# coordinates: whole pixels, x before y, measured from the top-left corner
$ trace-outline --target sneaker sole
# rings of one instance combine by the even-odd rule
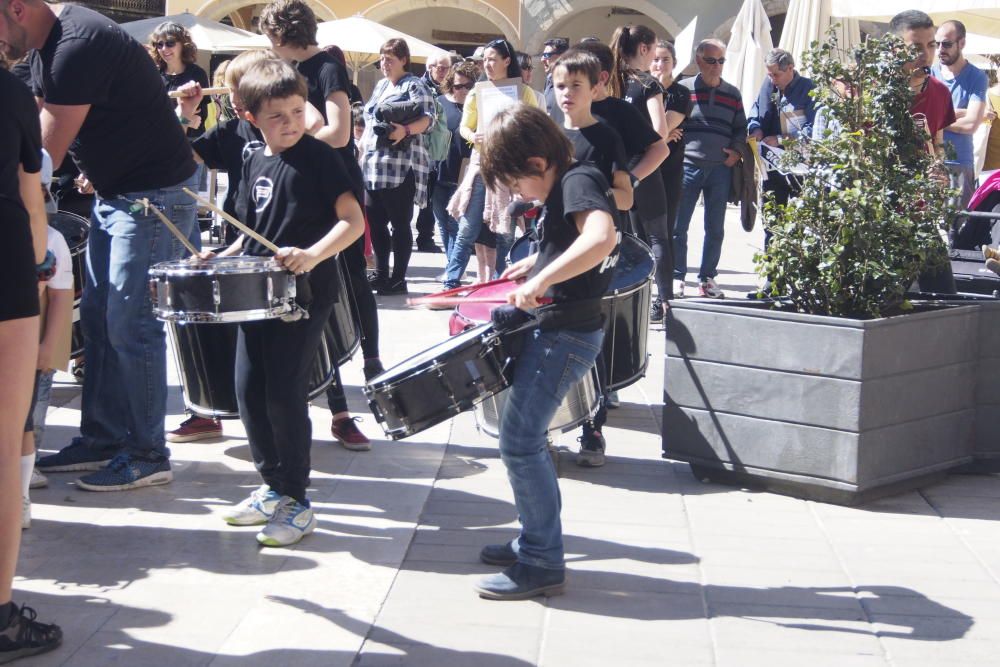
[[[565,590],[565,582],[517,593],[498,593],[484,589],[477,586],[474,588],[481,598],[485,599],[507,601],[524,600],[539,596],[549,597],[563,594]]]
[[[102,469],[109,463],[111,459],[106,460],[49,466],[39,465],[36,466],[40,472],[69,472],[92,471],[97,471]]]
[[[298,535],[297,539],[290,542],[279,542],[278,540],[264,536],[259,532],[256,537],[259,544],[269,547],[282,547],[294,545],[302,540],[306,536],[312,533],[315,529],[317,523],[315,518],[315,516],[308,526]]]
[[[606,462],[604,455],[598,457],[590,455],[586,456],[577,455],[576,464],[581,467],[586,467],[595,468],[604,466]]]
[[[168,434],[165,438],[167,442],[178,443],[192,442],[204,440],[222,439],[223,435],[222,431],[208,433],[185,435],[174,435]]]
[[[227,524],[233,526],[249,526],[266,525],[270,517],[265,517],[258,520],[248,521],[250,520],[242,521],[235,518],[227,517],[223,517],[223,521]]]
[[[50,645],[26,648],[14,651],[0,653],[0,664],[5,664],[23,658],[38,655],[57,649],[62,643],[61,638]]]
[[[76,482],[77,486],[83,490],[99,492],[106,492],[121,491],[152,486],[163,485],[170,483],[173,480],[172,471],[162,471],[141,478],[127,484],[115,485],[95,485],[84,482],[80,478]]]
[[[369,451],[373,448],[370,443],[362,444],[348,443],[341,439],[334,436],[340,445],[345,449],[351,451],[360,452],[365,451]]]
[[[46,488],[49,484],[48,480],[37,482],[33,482],[29,484],[29,489],[33,489],[31,490],[42,488]]]

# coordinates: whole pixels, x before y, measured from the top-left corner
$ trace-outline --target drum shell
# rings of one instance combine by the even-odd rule
[[[186,408],[200,417],[226,419],[239,418],[235,384],[235,367],[238,324],[192,323],[168,321],[166,327],[173,348]],[[331,328],[326,326],[310,372],[309,399],[314,399],[323,393],[333,380],[334,372],[333,361],[336,355]]]
[[[89,221],[85,218],[75,214],[63,211],[58,211],[48,216],[48,224],[61,233],[66,241],[70,251],[74,284],[74,301],[72,321],[71,358],[76,358],[83,354],[83,337],[79,314],[79,309],[86,276],[86,269],[87,247],[89,236]]]
[[[350,279],[338,257],[333,259],[337,262],[339,277],[339,286],[329,322],[330,333],[332,337],[332,348],[335,353],[335,362],[338,367],[349,361],[361,343],[361,335],[355,315],[356,309],[353,299],[353,293],[348,283]]]
[[[596,369],[592,370],[571,388],[561,403],[548,428],[550,432],[563,432],[573,429],[594,415],[599,406],[599,382]],[[499,438],[499,417],[503,412],[509,390],[505,389],[487,398],[476,406],[474,412],[478,428],[493,438]]]
[[[418,433],[472,408],[475,404],[509,385],[508,371],[509,365],[506,341],[518,333],[501,336],[494,333],[491,325],[482,325],[458,335],[388,370],[371,381],[365,388],[371,410],[389,438],[401,439]],[[413,363],[418,357],[423,360],[419,363]]]

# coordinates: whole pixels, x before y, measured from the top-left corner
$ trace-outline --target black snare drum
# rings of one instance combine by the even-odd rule
[[[509,386],[508,368],[510,344],[518,332],[500,334],[494,331],[491,324],[485,324],[460,333],[429,349],[412,357],[372,379],[365,388],[371,410],[390,439],[400,439],[415,434],[472,408],[477,403]]]
[[[607,367],[608,390],[616,390],[630,385],[643,377],[648,363],[647,342],[652,281],[655,265],[652,253],[648,246],[631,234],[623,234],[618,261],[615,266],[610,284],[602,300],[602,309],[607,325],[602,351]],[[521,237],[511,248],[509,260],[512,264],[530,255],[533,238],[527,235]]]
[[[83,341],[82,328],[80,322],[79,310],[85,279],[87,246],[89,235],[89,223],[87,219],[75,214],[62,211],[49,214],[48,224],[61,233],[65,239],[69,248],[71,257],[74,282],[74,302],[72,320],[71,358],[76,358],[83,354]]]
[[[248,256],[214,258],[207,261],[180,260],[156,264],[149,271],[154,313],[160,320],[199,323],[228,323],[271,319],[290,314],[295,308],[296,284],[294,275],[283,268],[272,258]]]
[[[239,413],[236,399],[235,380],[235,366],[238,325],[201,324],[168,321],[167,326],[187,409],[200,416],[208,418],[239,418]],[[314,359],[309,382],[309,400],[314,399],[323,393],[333,380],[336,354],[332,330],[329,325],[324,328],[323,337]]]

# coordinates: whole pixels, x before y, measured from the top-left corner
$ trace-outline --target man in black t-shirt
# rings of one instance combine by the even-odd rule
[[[181,246],[151,212],[133,203],[145,197],[171,219],[184,235],[194,236],[196,206],[180,189],[195,186],[195,167],[190,148],[155,65],[142,46],[106,17],[78,5],[49,5],[41,0],[4,0],[3,38],[8,56],[17,57],[29,50],[35,96],[42,98],[41,126],[44,143],[55,164],[61,163],[67,151],[97,191],[88,244],[88,269],[81,307],[86,362],[80,435],[59,453],[39,460],[40,471],[96,470],[77,481],[85,490],[112,491],[168,483],[172,478],[164,434],[167,389],[165,335],[150,306],[146,275],[153,264],[179,257]]]

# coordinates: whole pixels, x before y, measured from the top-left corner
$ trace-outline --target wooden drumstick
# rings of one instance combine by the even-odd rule
[[[183,191],[202,205],[217,213],[242,232],[276,254],[279,252],[280,248],[276,245],[234,217],[227,213],[222,209],[184,186]]]
[[[201,89],[201,95],[212,95],[229,94],[231,91],[229,87],[223,87],[205,87]],[[176,99],[184,96],[183,91],[175,90],[168,92],[168,97]]]
[[[176,226],[171,220],[146,198],[135,200],[135,204],[140,205],[147,210],[151,210],[167,227],[192,255],[198,255],[199,251],[181,231]]]

